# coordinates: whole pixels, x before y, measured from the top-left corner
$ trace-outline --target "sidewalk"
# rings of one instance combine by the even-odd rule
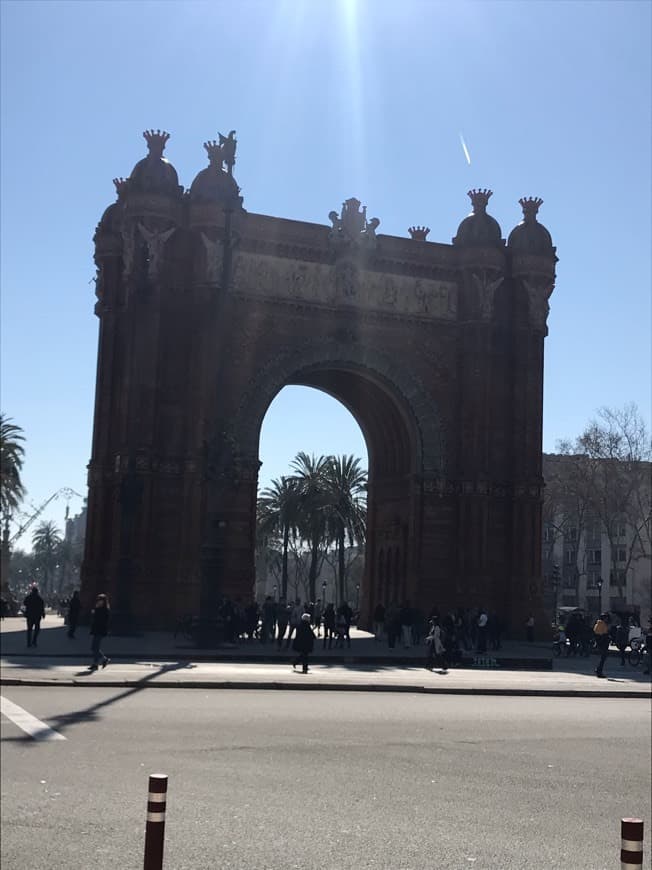
[[[113,661],[105,670],[89,672],[89,640],[87,629],[80,629],[76,640],[68,640],[60,618],[46,617],[36,650],[26,650],[23,619],[7,619],[0,623],[1,633],[0,685],[51,685],[147,688],[212,688],[408,692],[444,694],[651,698],[650,677],[628,666],[621,668],[617,659],[612,656],[606,666],[607,679],[599,680],[594,676],[595,659],[550,660],[550,647],[507,643],[488,666],[479,662],[447,672],[428,671],[422,666],[424,650],[388,650],[386,644],[377,644],[364,632],[355,632],[351,649],[327,651],[311,658],[311,671],[307,676],[291,670],[291,655],[257,643],[228,650],[198,651],[164,633],[149,633],[142,637],[107,637],[106,651]],[[539,668],[511,670],[504,663],[511,661],[524,662],[524,652]]]

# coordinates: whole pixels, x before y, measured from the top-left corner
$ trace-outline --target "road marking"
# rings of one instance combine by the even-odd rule
[[[21,729],[34,739],[50,741],[57,740],[67,740],[65,736],[52,729],[22,708],[3,696],[0,696],[0,712]]]

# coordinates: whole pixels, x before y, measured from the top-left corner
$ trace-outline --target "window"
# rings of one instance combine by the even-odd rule
[[[589,549],[587,552],[587,560],[589,565],[601,565],[601,549]]]
[[[568,549],[565,554],[565,561],[566,565],[575,565],[577,561],[577,551],[574,549]]]
[[[623,563],[627,561],[627,556],[626,549],[624,548],[618,548],[617,555],[617,561],[621,563]]]
[[[578,532],[577,528],[573,527],[567,530],[566,536],[567,540],[574,541],[576,541],[578,536]]]
[[[622,538],[626,537],[626,526],[621,524],[618,528],[618,535],[621,539]]]
[[[617,570],[610,573],[610,585],[615,586],[622,586],[626,585],[626,572],[623,570]]]
[[[564,572],[563,582],[563,586],[567,588],[576,588],[576,572],[573,570]]]
[[[546,524],[543,531],[543,537],[544,543],[554,543],[554,528]]]
[[[596,589],[599,578],[599,573],[596,571],[589,571],[587,577],[587,588]]]

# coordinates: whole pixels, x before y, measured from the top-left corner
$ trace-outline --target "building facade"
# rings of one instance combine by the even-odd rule
[[[552,611],[556,602],[558,607],[578,607],[593,617],[604,611],[633,614],[644,625],[652,612],[652,563],[650,517],[650,463],[642,463],[634,472],[641,486],[641,511],[628,509],[618,513],[604,510],[605,498],[600,499],[601,509],[595,510],[590,487],[578,487],[571,480],[578,466],[577,457],[543,454],[544,479],[559,491],[567,493],[566,505],[563,498],[545,507],[542,541],[542,560],[547,604]]]
[[[484,604],[520,625],[532,611],[544,622],[541,564],[542,473],[541,468],[543,356],[549,298],[554,285],[556,255],[549,233],[536,219],[541,199],[522,199],[523,219],[504,242],[498,222],[486,212],[491,190],[470,190],[473,212],[461,222],[451,245],[427,242],[428,229],[412,226],[406,239],[378,233],[379,222],[353,197],[329,214],[330,225],[318,225],[246,212],[234,176],[235,134],[205,144],[209,162],[185,191],[163,153],[168,134],[147,130],[148,155],[138,162],[128,179],[116,179],[118,198],[105,212],[95,234],[97,314],[100,322],[97,383],[82,594],[87,605],[100,590],[110,593],[117,614],[140,625],[170,625],[179,613],[212,614],[220,595],[245,597],[253,593],[259,433],[264,414],[275,396],[287,383],[317,387],[338,399],[353,413],[366,439],[369,457],[367,543],[360,606],[367,619],[378,601],[407,600],[422,608]]]

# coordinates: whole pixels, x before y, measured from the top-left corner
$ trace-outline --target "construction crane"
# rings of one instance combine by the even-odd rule
[[[17,530],[9,540],[8,543],[10,545],[24,534],[31,524],[38,518],[51,502],[63,496],[68,503],[74,497],[84,498],[70,487],[62,487],[54,493],[31,514],[26,516],[23,513],[24,520]],[[66,517],[68,513],[68,506],[66,509]]]

